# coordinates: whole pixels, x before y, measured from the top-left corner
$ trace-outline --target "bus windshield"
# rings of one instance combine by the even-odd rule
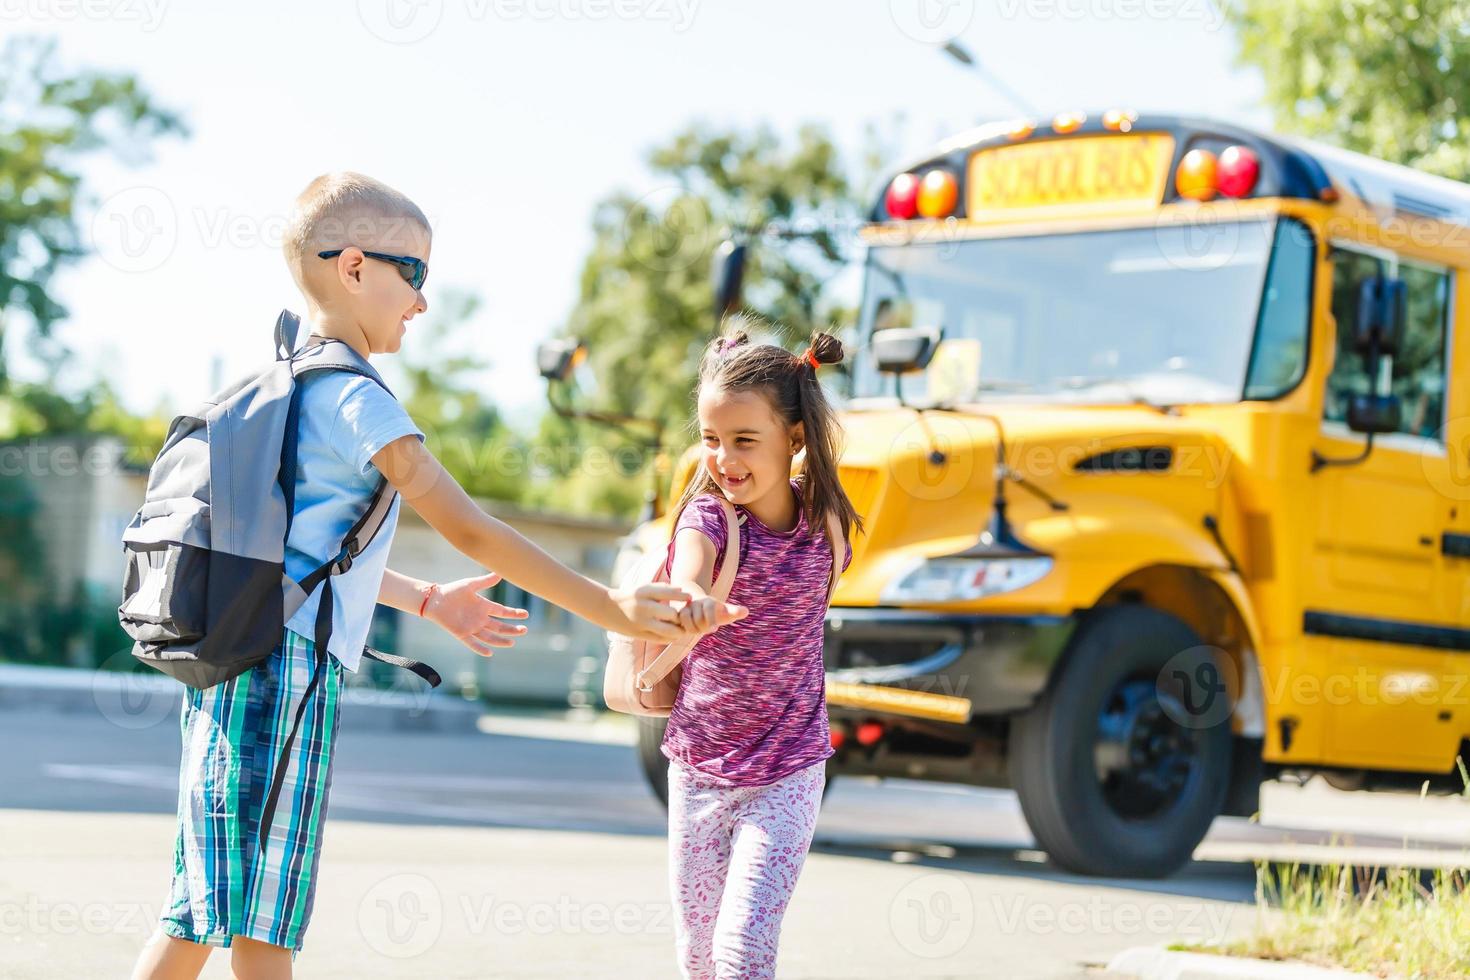
[[[1031,237],[970,240],[870,247],[859,335],[898,326],[939,330],[942,340],[925,372],[902,376],[902,395],[913,403],[954,404],[981,398],[1089,402],[1199,403],[1273,397],[1292,387],[1304,369],[1309,316],[1312,251],[1311,234],[1296,221],[1267,219],[1197,225],[1174,225]],[[878,373],[864,343],[855,363],[852,394],[857,398],[894,395],[894,377]]]

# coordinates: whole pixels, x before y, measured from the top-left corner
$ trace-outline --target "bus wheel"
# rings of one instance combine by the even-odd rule
[[[667,717],[639,717],[638,725],[637,753],[642,770],[652,790],[664,807],[668,806],[668,760],[660,750],[667,724]]]
[[[1081,627],[1048,690],[1032,708],[1012,721],[1008,757],[1009,772],[1031,832],[1056,865],[1076,873],[1124,877],[1162,877],[1185,865],[1222,807],[1229,781],[1231,749],[1229,711],[1204,699],[1226,697],[1211,652],[1188,626],[1168,614],[1142,606],[1116,606],[1097,611]]]

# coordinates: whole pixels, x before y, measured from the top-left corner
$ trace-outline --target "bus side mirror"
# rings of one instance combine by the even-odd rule
[[[1401,412],[1400,400],[1388,389],[1392,358],[1398,353],[1405,327],[1407,295],[1403,280],[1377,275],[1366,278],[1360,285],[1353,338],[1355,350],[1365,359],[1367,372],[1375,381],[1375,392],[1350,396],[1346,420],[1350,430],[1372,435],[1398,431]]]
[[[539,345],[536,353],[538,372],[543,379],[552,382],[565,382],[585,359],[587,352],[586,346],[577,338],[554,338]]]
[[[741,306],[742,285],[747,251],[746,245],[726,240],[716,248],[713,260],[712,277],[715,305],[715,315],[718,322]]]
[[[942,338],[942,330],[938,328],[889,328],[873,331],[870,343],[878,370],[884,373],[900,374],[920,371],[928,366]]]
[[[1403,281],[1382,276],[1367,277],[1360,285],[1354,334],[1354,346],[1359,353],[1370,356],[1375,350],[1378,355],[1391,357],[1397,355],[1406,319],[1406,289]]]
[[[1355,394],[1350,397],[1347,413],[1347,425],[1351,431],[1372,434],[1394,433],[1399,430],[1401,410],[1399,397],[1391,394]]]

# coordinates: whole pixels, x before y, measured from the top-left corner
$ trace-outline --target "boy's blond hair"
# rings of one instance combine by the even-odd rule
[[[352,246],[401,254],[407,245],[414,224],[429,232],[431,226],[423,211],[405,195],[373,178],[350,170],[318,175],[299,195],[285,231],[283,244],[286,260],[298,285],[309,293],[305,270],[320,250]]]

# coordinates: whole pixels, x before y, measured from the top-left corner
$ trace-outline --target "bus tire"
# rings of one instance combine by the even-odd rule
[[[1189,627],[1171,615],[1143,606],[1115,606],[1096,611],[1081,625],[1047,690],[1032,708],[1013,719],[1008,754],[1010,778],[1033,836],[1057,866],[1072,872],[1113,877],[1163,877],[1184,866],[1220,811],[1229,783],[1232,742],[1228,711],[1215,710],[1173,677],[1219,677],[1212,653]],[[1225,696],[1221,687],[1210,696]]]
[[[661,753],[661,746],[667,725],[667,717],[639,717],[638,722],[637,751],[640,765],[651,789],[664,807],[668,806],[668,759]]]

